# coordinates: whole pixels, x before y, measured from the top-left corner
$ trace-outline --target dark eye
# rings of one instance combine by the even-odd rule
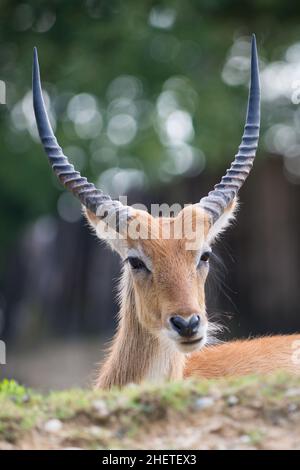
[[[148,271],[148,269],[142,260],[136,257],[128,257],[128,259],[127,259],[131,266],[134,270],[144,270]]]
[[[208,262],[211,254],[208,250],[207,252],[205,252],[201,255],[200,260],[204,262]]]

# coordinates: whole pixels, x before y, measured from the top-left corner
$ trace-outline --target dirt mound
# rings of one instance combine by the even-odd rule
[[[107,392],[76,389],[42,395],[19,385],[12,381],[3,380],[0,384],[0,449],[63,449],[70,448],[93,449],[300,449],[300,379],[280,374],[270,377],[247,377],[242,379],[195,382],[191,381],[165,384],[158,386],[147,384],[140,386],[129,386],[121,391],[115,390]]]

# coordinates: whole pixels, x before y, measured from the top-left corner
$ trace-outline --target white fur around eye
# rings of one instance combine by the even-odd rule
[[[143,251],[141,247],[139,245],[135,248],[130,248],[127,253],[127,256],[130,257],[136,257],[141,259],[147,268],[151,273],[153,269],[152,261]]]

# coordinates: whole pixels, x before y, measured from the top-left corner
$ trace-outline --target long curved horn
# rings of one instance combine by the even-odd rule
[[[37,49],[34,47],[32,84],[33,94],[33,105],[38,129],[40,138],[53,170],[61,183],[77,197],[85,207],[98,216],[101,213],[102,218],[107,217],[111,218],[112,215],[116,214],[118,219],[116,228],[119,232],[119,224],[122,215],[122,221],[129,216],[130,207],[124,205],[120,202],[116,200],[112,200],[111,197],[95,187],[94,184],[88,182],[86,178],[81,176],[79,172],[75,170],[74,166],[70,164],[68,159],[64,154],[56,139],[49,121],[42,94]]]
[[[251,46],[251,78],[248,102],[248,106],[245,126],[242,141],[237,154],[230,168],[222,178],[220,183],[214,186],[214,190],[209,193],[208,196],[201,199],[199,204],[211,215],[213,224],[217,220],[232,202],[248,176],[251,170],[255,156],[258,144],[260,124],[260,88],[259,77],[258,60],[255,35],[253,35]]]

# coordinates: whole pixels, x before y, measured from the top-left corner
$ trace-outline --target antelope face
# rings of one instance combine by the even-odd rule
[[[143,229],[148,228],[147,238],[134,237],[135,239],[129,238],[125,262],[128,274],[132,279],[138,318],[142,325],[164,341],[173,344],[182,351],[187,352],[197,349],[206,342],[207,328],[204,287],[209,267],[209,255],[211,250],[206,240],[205,232],[207,228],[205,213],[201,208],[197,209],[191,206],[182,211],[176,218],[162,218],[156,219],[146,214],[141,213],[137,214],[142,233],[146,233]]]
[[[205,283],[209,270],[209,259],[214,235],[211,230],[208,216],[202,208],[194,205],[186,207],[174,218],[160,218],[156,219],[143,212],[137,212],[134,220],[138,235],[128,237],[125,252],[123,253],[126,275],[131,278],[136,308],[136,314],[142,326],[163,341],[173,345],[181,351],[187,353],[200,348],[206,343],[208,322],[206,314],[205,295]]]
[[[205,301],[205,284],[209,269],[209,261],[212,245],[217,235],[227,226],[234,214],[236,206],[235,199],[226,209],[215,224],[211,224],[210,218],[205,209],[198,205],[192,205],[185,207],[175,218],[155,218],[146,212],[137,210],[133,211],[131,218],[126,227],[126,231],[121,237],[116,239],[115,232],[110,233],[107,229],[107,225],[101,219],[90,212],[86,211],[87,218],[101,240],[106,237],[112,247],[118,251],[123,260],[125,273],[124,279],[130,287],[130,295],[127,290],[127,296],[134,297],[135,313],[141,325],[148,331],[166,344],[174,346],[182,352],[188,353],[200,348],[206,343],[208,326]]]

